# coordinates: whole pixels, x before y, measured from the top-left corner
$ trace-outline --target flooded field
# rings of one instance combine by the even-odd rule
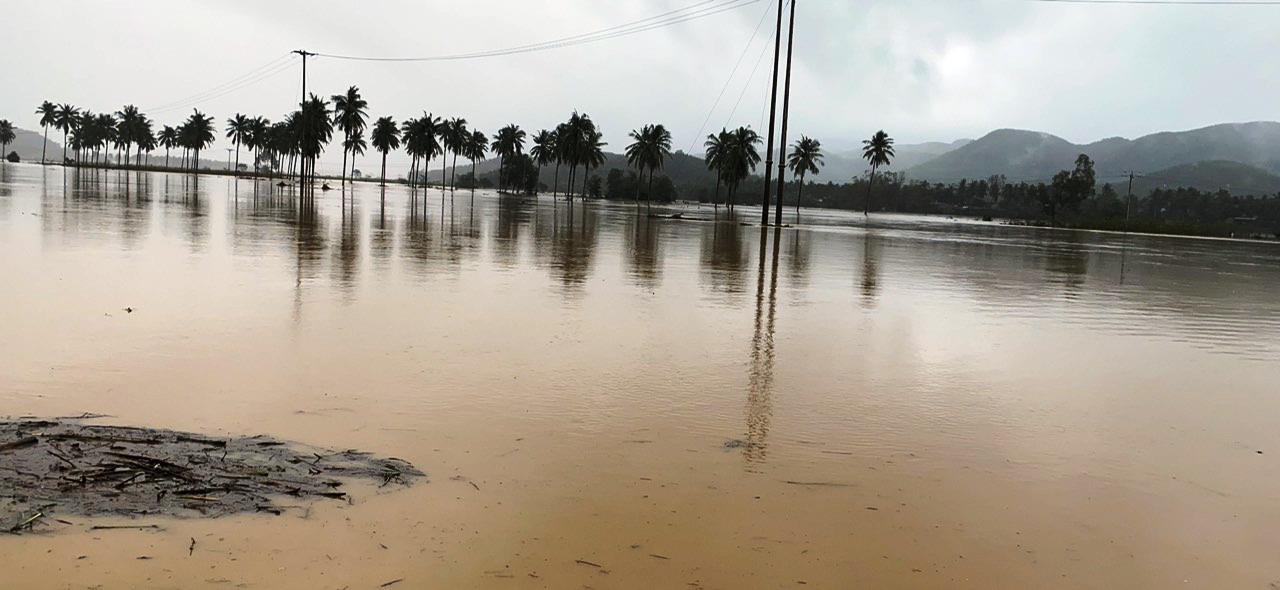
[[[93,423],[146,426],[220,436],[257,434],[402,458],[428,474],[412,488],[359,488],[352,503],[322,501],[309,511],[185,520],[149,519],[163,530],[89,530],[90,518],[40,534],[0,535],[0,588],[379,588],[522,588],[1269,588],[1280,579],[1280,395],[1280,248],[1276,244],[1059,231],[920,217],[802,211],[799,226],[763,233],[709,207],[663,207],[692,220],[650,219],[630,204],[577,203],[473,193],[358,184],[353,191],[319,193],[314,209],[299,209],[291,190],[222,177],[87,171],[0,164],[0,416],[112,415]],[[738,220],[755,223],[759,210],[743,207]]]

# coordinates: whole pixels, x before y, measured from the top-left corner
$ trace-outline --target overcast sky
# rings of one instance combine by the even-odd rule
[[[790,135],[808,134],[834,149],[849,149],[881,127],[903,143],[977,137],[1002,126],[1046,131],[1076,142],[1191,128],[1222,122],[1280,119],[1280,76],[1271,63],[1280,52],[1280,6],[1150,6],[1040,3],[1023,0],[802,0],[798,5]],[[251,72],[298,47],[325,53],[376,56],[419,56],[498,49],[586,33],[697,4],[702,0],[493,0],[337,2],[133,0],[129,2],[0,0],[4,58],[0,62],[0,116],[26,129],[38,128],[33,109],[44,99],[107,112],[134,103],[162,124],[178,123],[195,106],[222,122],[237,111],[277,119],[299,99],[301,69],[298,63],[237,91],[193,101],[185,99]],[[418,117],[423,111],[466,118],[472,127],[491,132],[510,122],[531,131],[555,125],[576,109],[589,113],[603,129],[611,151],[621,151],[629,130],[647,123],[664,123],[672,131],[677,149],[689,150],[710,112],[704,135],[723,126],[749,125],[762,130],[771,57],[764,55],[773,22],[772,13],[749,47],[758,23],[777,3],[764,0],[708,17],[616,39],[536,53],[462,61],[386,64],[313,57],[308,66],[308,91],[328,96],[356,84],[370,103],[370,116]],[[745,48],[745,57],[714,112],[712,106]],[[331,149],[324,162],[337,162],[340,152]],[[403,171],[403,160],[396,158],[388,168]],[[359,165],[368,172],[377,166],[367,158]]]

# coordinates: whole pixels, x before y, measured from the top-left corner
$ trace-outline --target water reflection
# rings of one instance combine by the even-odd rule
[[[743,229],[735,214],[727,212],[727,218],[723,221],[704,224],[702,228],[701,263],[703,280],[713,291],[725,297],[726,301],[735,301],[744,290],[745,271],[748,258],[745,249]]]
[[[442,274],[453,279],[474,268],[543,271],[548,291],[578,301],[593,288],[593,278],[619,276],[637,293],[664,295],[653,300],[686,301],[726,310],[742,306],[750,288],[748,272],[756,229],[742,224],[751,220],[721,211],[716,220],[682,221],[650,218],[627,206],[504,196],[485,191],[457,194],[360,184],[310,200],[300,199],[296,186],[213,177],[5,164],[0,171],[0,211],[7,228],[28,227],[45,250],[82,250],[98,254],[182,250],[192,255],[288,260],[295,291],[296,318],[309,295],[357,303],[366,283],[382,281],[406,268],[410,279]],[[806,228],[787,230],[778,239],[780,276],[768,279],[788,287],[787,305],[812,304],[831,293],[870,309],[882,308],[886,283],[905,296],[967,303],[989,323],[1027,323],[1050,317],[1063,326],[1082,326],[1120,336],[1185,343],[1219,354],[1237,354],[1252,359],[1273,359],[1280,348],[1280,305],[1273,296],[1280,274],[1280,249],[1273,244],[1044,230],[882,215],[863,225],[843,213],[816,210],[806,214]]]
[[[871,308],[875,306],[877,294],[880,287],[879,268],[879,243],[880,238],[874,230],[869,230],[864,235],[863,239],[862,266],[860,278],[860,292],[864,307]]]
[[[766,245],[768,241],[768,228],[761,227],[760,232],[754,322],[746,410],[746,438],[743,450],[747,470],[756,471],[768,458],[768,437],[773,411],[773,391],[775,352],[774,343],[780,243],[780,228],[774,228],[767,300],[765,296],[766,258]]]
[[[628,252],[628,273],[638,287],[651,290],[657,288],[661,281],[661,253],[659,237],[659,221],[638,210],[635,214],[629,217],[630,228],[626,233],[627,241],[626,248]]]

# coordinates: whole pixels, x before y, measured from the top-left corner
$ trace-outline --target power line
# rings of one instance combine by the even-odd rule
[[[568,47],[616,38],[656,29],[663,28],[755,4],[761,0],[705,0],[691,6],[632,22],[587,33],[531,44],[494,50],[468,53],[415,57],[371,57],[316,53],[321,57],[349,60],[393,62],[421,62],[461,60],[512,55]]]
[[[758,34],[769,13],[770,5],[767,5],[751,37],[741,53],[707,115],[698,131],[693,138],[693,142],[690,147],[689,153],[692,153],[706,128],[706,126],[719,104],[741,64]]]
[[[1280,0],[1022,0],[1029,2],[1071,4],[1103,4],[1126,5],[1193,5],[1207,6],[1256,5],[1280,5]]]
[[[228,95],[288,71],[294,66],[294,60],[290,60],[271,69],[243,80],[235,85],[211,92],[207,91],[199,98],[182,103],[174,103],[170,106],[156,109],[150,109],[149,112],[156,113],[161,113],[185,108]]]
[[[281,61],[289,59],[290,55],[289,53],[281,55],[261,66],[228,81],[203,91],[178,100],[163,104],[159,106],[143,109],[146,111],[164,110],[175,105],[184,105],[192,101],[199,100],[207,94],[211,94],[229,86],[233,85],[262,71],[280,65]]]

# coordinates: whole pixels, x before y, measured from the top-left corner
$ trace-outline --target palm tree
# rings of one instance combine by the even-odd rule
[[[63,104],[57,108],[54,120],[54,126],[64,134],[63,151],[63,162],[66,163],[66,155],[68,140],[68,133],[75,128],[78,122],[79,110],[74,106],[67,104]]]
[[[476,165],[477,161],[481,160],[485,157],[487,150],[487,136],[482,132],[478,130],[472,132],[467,142],[466,152],[466,156],[471,162],[472,169],[471,172],[473,188],[472,192],[477,184],[475,173]]]
[[[602,141],[602,132],[593,129],[583,147],[581,152],[580,163],[584,166],[583,185],[582,193],[584,200],[587,195],[587,187],[591,169],[596,168],[604,164],[607,160],[603,152],[603,147],[608,144]]]
[[[552,162],[556,161],[555,133],[544,129],[538,132],[532,139],[533,145],[529,152],[538,168],[539,177],[543,166]]]
[[[705,161],[707,168],[716,172],[717,182],[713,204],[718,210],[720,186],[725,176],[727,163],[730,157],[733,141],[733,135],[724,128],[719,134],[709,134],[704,144],[706,150]]]
[[[876,170],[881,165],[889,165],[895,155],[893,147],[894,141],[881,129],[868,140],[864,140],[863,158],[867,160],[871,167],[866,198],[864,205],[864,216],[869,215],[869,203]]]
[[[7,120],[0,120],[0,162],[2,162],[7,158],[5,153],[8,144],[14,141],[16,135],[12,123]]]
[[[430,160],[441,151],[440,140],[441,119],[427,112],[422,118],[406,120],[401,126],[402,138],[406,150],[411,156],[412,162],[410,172],[410,184],[412,187],[418,175],[418,158],[424,158],[423,170],[428,169]],[[423,171],[421,175],[425,186],[426,175]]]
[[[355,168],[356,156],[364,154],[368,146],[363,134],[363,128],[353,132],[343,143],[344,151],[351,153],[351,168],[354,174]]]
[[[117,121],[113,115],[107,113],[103,113],[98,115],[95,121],[96,139],[96,144],[102,156],[102,163],[104,166],[109,164],[109,150],[111,143],[119,137],[118,126]]]
[[[352,137],[361,134],[365,128],[367,103],[361,96],[357,87],[352,85],[344,95],[332,95],[334,106],[334,122],[344,135],[344,141],[342,181],[345,185],[346,171],[347,145],[352,143]]]
[[[235,174],[239,177],[239,156],[241,144],[251,137],[252,131],[251,125],[253,120],[242,114],[237,113],[233,118],[227,118],[226,137],[233,140],[236,152],[235,159]]]
[[[146,153],[146,165],[149,165],[149,158],[150,154],[158,145],[156,137],[152,130],[152,126],[150,121],[146,121],[144,127],[142,134],[138,137],[139,155],[140,159],[142,153]],[[139,166],[142,163],[139,159]]]
[[[248,147],[254,151],[254,173],[256,178],[259,172],[259,165],[261,150],[265,147],[269,147],[269,130],[271,126],[270,121],[262,117],[255,117],[250,120],[249,126]]]
[[[653,178],[655,170],[663,167],[663,162],[671,156],[671,134],[662,124],[645,126],[639,131],[633,130],[630,134],[634,141],[625,149],[628,162],[638,168],[642,179],[646,166],[650,171],[649,189],[646,197],[646,204],[651,203]]]
[[[296,119],[297,140],[298,152],[301,159],[303,181],[314,181],[316,161],[331,138],[334,128],[327,102],[312,94],[308,100],[303,103]]]
[[[193,114],[189,116],[182,126],[185,132],[181,134],[184,141],[184,147],[193,151],[192,166],[193,171],[198,171],[199,152],[214,143],[215,135],[213,123],[214,119],[203,114],[197,109],[193,109]]]
[[[728,202],[731,209],[735,206],[737,189],[742,180],[746,179],[761,159],[756,147],[762,140],[756,132],[748,127],[740,127],[729,134],[729,148],[725,156],[725,170],[726,182],[729,186],[729,197]]]
[[[513,123],[502,128],[493,137],[491,148],[499,158],[499,188],[506,189],[505,176],[503,168],[503,163],[507,157],[522,154],[526,133]]]
[[[556,145],[560,160],[569,165],[569,177],[566,195],[568,199],[572,199],[572,189],[576,175],[577,167],[582,164],[587,145],[595,132],[595,125],[588,115],[579,113],[575,111],[567,122],[557,127],[557,140]]]
[[[169,168],[169,153],[170,149],[179,146],[179,139],[177,131],[172,126],[163,126],[157,137],[159,145],[165,149],[165,167]]]
[[[115,139],[117,146],[124,146],[125,162],[129,159],[131,145],[136,142],[140,127],[145,118],[134,105],[126,105],[114,114],[117,121],[117,133]]]
[[[459,153],[470,136],[465,119],[455,117],[442,123],[442,143],[445,149],[446,157],[451,150],[453,154],[453,164],[451,168],[449,184],[451,190],[456,189],[456,160]],[[442,167],[442,183],[444,182]]]
[[[43,129],[44,135],[44,141],[42,144],[42,151],[41,164],[45,163],[46,159],[47,139],[47,135],[48,127],[55,125],[57,118],[57,106],[53,103],[49,101],[44,101],[36,111],[36,114],[40,115],[40,124]]]
[[[823,156],[820,141],[803,136],[794,144],[791,152],[788,157],[788,165],[793,174],[798,177],[798,184],[796,198],[796,209],[797,221],[799,218],[801,195],[804,184],[804,179],[807,173],[819,173],[819,167],[823,165]]]
[[[381,186],[385,186],[385,178],[386,158],[389,152],[400,147],[400,134],[399,129],[392,117],[381,117],[374,124],[371,134],[371,139],[373,147],[382,154],[381,177]]]

